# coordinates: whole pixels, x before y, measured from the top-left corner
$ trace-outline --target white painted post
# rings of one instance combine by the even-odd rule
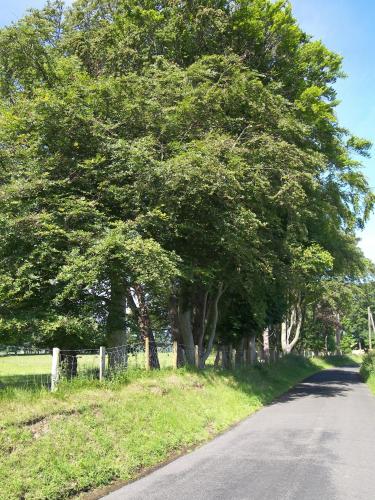
[[[173,368],[176,369],[178,368],[178,343],[175,339],[173,342]]]
[[[195,345],[195,365],[198,370],[200,367],[200,361],[199,350],[199,346],[197,345]]]
[[[145,337],[145,368],[146,370],[150,370],[150,346],[149,337]]]
[[[106,355],[106,351],[105,347],[101,346],[99,352],[99,380],[102,381],[104,380],[105,376],[105,371]]]
[[[51,391],[55,391],[57,388],[58,381],[59,377],[59,369],[60,353],[60,349],[58,348],[53,348],[52,355],[51,379]]]

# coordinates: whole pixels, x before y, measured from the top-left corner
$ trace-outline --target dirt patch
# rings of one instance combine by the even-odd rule
[[[168,394],[169,390],[165,388],[158,386],[153,386],[149,389],[151,393],[156,395],[163,396],[167,394]]]
[[[34,439],[38,439],[49,431],[49,421],[47,418],[43,418],[45,419],[40,420],[29,427],[30,430]]]
[[[166,382],[171,385],[176,386],[181,386],[182,382],[181,377],[178,376],[174,374],[166,378]]]
[[[194,381],[191,385],[193,388],[198,389],[202,389],[204,388],[204,384],[198,381]]]

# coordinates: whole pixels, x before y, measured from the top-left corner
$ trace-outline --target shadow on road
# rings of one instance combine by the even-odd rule
[[[354,369],[338,370],[332,369],[334,370],[327,370],[316,374],[310,377],[277,399],[274,403],[284,403],[308,396],[328,398],[345,396],[348,391],[352,390],[353,386],[361,382],[361,381],[358,371]]]

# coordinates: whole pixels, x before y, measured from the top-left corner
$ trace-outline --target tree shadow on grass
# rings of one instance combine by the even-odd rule
[[[49,374],[42,373],[38,374],[26,374],[8,375],[4,375],[0,376],[0,389],[4,388],[19,387],[40,387],[45,386],[50,384],[50,380],[51,376]]]
[[[330,370],[316,373],[312,384],[308,385],[308,378],[303,384],[299,384],[293,389],[280,397],[279,396],[318,369],[312,360],[293,355],[284,357],[272,365],[258,364],[252,367],[247,366],[232,370],[222,370],[208,367],[204,370],[197,370],[193,368],[183,368],[189,372],[194,373],[204,380],[204,384],[217,385],[218,377],[237,390],[246,394],[257,406],[257,402],[266,405],[272,402],[279,402],[313,395],[317,397],[332,397],[342,395],[348,390],[350,385],[360,381],[359,375],[354,371]],[[50,386],[50,374],[14,375],[0,376],[0,397],[6,393],[8,398],[12,393],[16,394],[19,389],[35,392]],[[139,369],[131,369],[109,377],[103,384],[113,389],[120,388],[141,378],[153,378],[166,372],[177,373],[172,369],[164,369],[160,371],[147,371]],[[102,382],[91,377],[78,377],[72,381],[62,382],[65,389],[70,390],[82,389],[87,387],[102,386]],[[357,366],[350,358],[340,357],[332,357],[328,359],[330,363],[339,366]],[[329,372],[329,381],[326,377]]]
[[[337,366],[349,368],[345,370],[329,369],[311,375],[310,374],[318,369],[311,359],[290,355],[271,365],[260,364],[253,367],[240,368],[232,371],[210,369],[200,373],[207,384],[214,384],[218,376],[225,377],[228,383],[233,385],[236,389],[259,401],[263,405],[287,402],[297,399],[310,396],[319,397],[335,397],[344,396],[349,391],[353,385],[361,382],[358,370],[350,369],[359,366],[348,357],[330,357],[329,362]]]
[[[49,390],[50,386],[50,375],[46,374],[17,375],[0,376],[0,400],[10,400],[19,398],[20,391],[26,394],[37,394],[45,390]]]

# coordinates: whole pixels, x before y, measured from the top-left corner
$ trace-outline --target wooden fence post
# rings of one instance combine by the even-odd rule
[[[102,381],[103,381],[105,377],[105,373],[106,355],[106,351],[105,347],[101,346],[99,350],[99,380]]]
[[[55,391],[57,388],[58,381],[59,377],[59,371],[60,353],[60,349],[58,348],[53,348],[52,354],[52,358],[51,379],[51,391]]]
[[[176,369],[178,368],[178,343],[175,339],[173,342],[173,359],[172,364],[173,362],[173,368]]]
[[[145,337],[145,368],[146,370],[150,370],[150,346],[149,337]]]
[[[199,353],[199,349],[198,345],[195,345],[195,364],[196,368],[198,368],[199,370],[200,364]]]

